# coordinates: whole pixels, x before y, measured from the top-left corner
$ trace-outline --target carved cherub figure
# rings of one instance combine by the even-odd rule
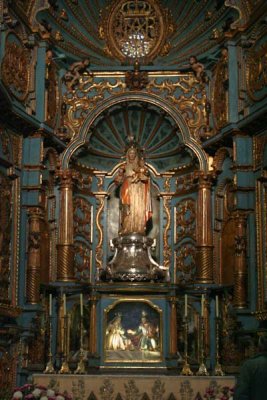
[[[204,83],[207,81],[207,77],[205,72],[204,69],[204,65],[197,60],[196,56],[191,56],[189,59],[190,66],[192,69],[196,77],[199,81]]]
[[[67,72],[65,73],[64,78],[65,81],[68,89],[73,89],[75,85],[77,85],[81,76],[86,70],[89,65],[90,65],[90,60],[88,59],[84,59],[86,60],[76,62],[72,64]],[[89,75],[92,75],[91,71]]]

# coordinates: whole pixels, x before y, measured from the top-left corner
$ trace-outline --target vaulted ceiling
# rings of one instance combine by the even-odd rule
[[[190,55],[195,55],[202,61],[211,62],[218,52],[226,33],[231,31],[231,24],[239,18],[237,10],[225,5],[223,0],[154,0],[163,10],[168,11],[173,25],[172,30],[167,39],[169,48],[163,54],[153,58],[153,64],[173,68],[182,69],[187,67]],[[66,56],[67,63],[71,63],[75,60],[89,58],[92,66],[116,67],[122,62],[108,51],[106,40],[100,38],[99,31],[103,18],[106,8],[111,2],[107,0],[49,0],[50,6],[38,12],[37,19],[51,34],[50,38],[54,51],[59,55]]]
[[[128,137],[133,137],[138,144],[143,152],[145,159],[158,171],[163,172],[167,170],[178,169],[183,166],[183,168],[189,170],[197,164],[196,158],[189,148],[185,148],[181,139],[179,130],[172,119],[158,107],[139,102],[125,102],[124,104],[111,107],[107,112],[101,114],[89,130],[86,141],[88,144],[78,149],[74,155],[79,159],[79,163],[92,168],[108,170],[113,169],[116,164],[122,161],[128,141]]]

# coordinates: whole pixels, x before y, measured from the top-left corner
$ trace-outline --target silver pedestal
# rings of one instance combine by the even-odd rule
[[[106,268],[103,272],[102,277],[103,280],[122,281],[164,281],[168,280],[168,274],[163,267],[159,266],[151,256],[151,250],[154,240],[140,234],[130,234],[118,237],[112,240],[112,248],[115,252],[113,257]]]

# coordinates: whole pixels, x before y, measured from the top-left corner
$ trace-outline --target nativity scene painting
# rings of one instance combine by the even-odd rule
[[[110,307],[105,310],[106,317],[105,322],[106,325],[105,330],[104,347],[106,362],[158,362],[162,360],[162,325],[161,310],[148,302],[133,299],[116,303],[115,306]]]

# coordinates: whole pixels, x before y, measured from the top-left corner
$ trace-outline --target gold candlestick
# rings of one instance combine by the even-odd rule
[[[220,319],[217,315],[216,318],[216,363],[214,371],[214,375],[217,376],[223,376],[225,375],[222,369],[222,367],[219,361],[220,361],[219,348],[219,325]],[[217,311],[216,314],[218,315]]]
[[[52,345],[52,317],[53,316],[49,315],[49,328],[48,326],[49,334],[49,346],[48,361],[45,370],[42,372],[45,374],[53,374],[56,372],[53,365]]]
[[[63,347],[63,360],[61,368],[59,371],[60,374],[69,374],[71,373],[68,362],[68,321],[68,317],[66,313],[64,316],[63,338],[62,349]],[[64,307],[64,311],[65,311],[65,305]]]
[[[199,368],[196,374],[196,375],[201,376],[208,376],[209,374],[209,372],[207,370],[207,368],[204,361],[205,361],[204,350],[205,342],[204,337],[205,339],[205,330],[203,313],[202,312],[201,321],[201,329],[200,352],[200,363]]]
[[[80,323],[80,346],[79,361],[76,370],[73,372],[76,374],[85,374],[86,372],[85,368],[85,364],[84,360],[85,352],[83,348],[83,315],[81,312]]]
[[[193,374],[193,373],[190,368],[190,365],[188,361],[189,360],[188,353],[188,321],[187,312],[185,317],[184,332],[184,362],[183,367],[181,373],[181,375],[188,376],[192,376]]]

